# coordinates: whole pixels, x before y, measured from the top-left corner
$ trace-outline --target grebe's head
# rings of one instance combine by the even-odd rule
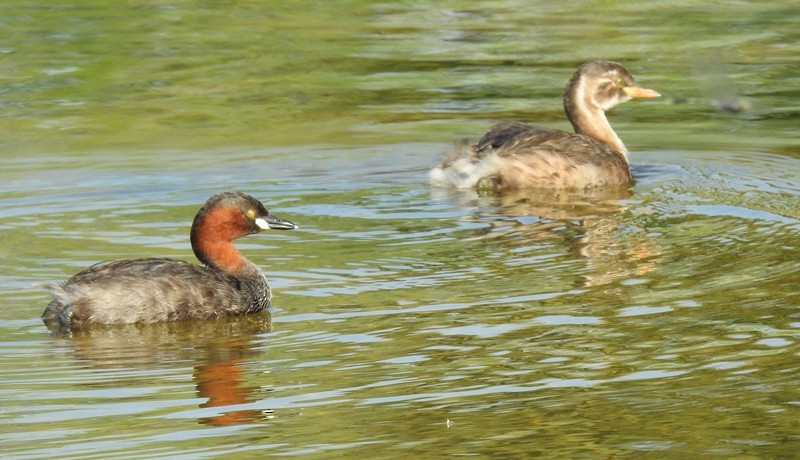
[[[590,111],[596,110],[607,111],[619,104],[634,98],[653,98],[661,96],[657,91],[639,86],[632,74],[621,64],[611,61],[588,61],[580,66],[568,83],[565,90],[565,103],[570,99],[573,110]]]
[[[235,239],[269,229],[282,230],[290,230],[299,228],[293,223],[282,219],[274,215],[258,200],[248,195],[238,192],[222,192],[211,197],[198,212],[193,223],[190,237],[193,250],[200,261],[207,265],[215,265],[211,259],[215,245],[222,243],[229,243]]]

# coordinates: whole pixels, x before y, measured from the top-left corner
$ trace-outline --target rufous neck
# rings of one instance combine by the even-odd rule
[[[213,240],[206,240],[200,239],[193,249],[198,259],[204,264],[229,274],[239,277],[243,277],[259,275],[260,271],[255,265],[244,257],[237,249],[232,242]]]
[[[233,244],[233,240],[246,233],[242,229],[237,227],[236,220],[225,215],[230,211],[222,209],[223,210],[213,210],[201,218],[195,221],[191,233],[191,241],[193,252],[201,263],[238,277],[260,275],[260,270],[243,256]],[[236,216],[235,212],[230,215]]]

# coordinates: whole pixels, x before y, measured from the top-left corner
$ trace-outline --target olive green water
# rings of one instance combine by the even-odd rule
[[[410,458],[795,458],[800,450],[800,184],[800,37],[796,2],[541,2],[522,1],[362,2],[36,2],[11,0],[0,11],[0,458]],[[195,212],[208,196],[228,188],[250,192],[302,229],[241,239],[240,250],[265,270],[276,293],[271,316],[195,323],[101,329],[67,336],[49,334],[38,318],[49,297],[34,284],[62,279],[99,260],[153,255],[192,259],[187,232]],[[625,103],[608,117],[633,153],[635,188],[617,193],[483,196],[429,188],[425,171],[454,139],[475,138],[497,120],[518,119],[567,129],[559,100],[564,84],[579,63],[592,57],[620,60],[663,98]]]

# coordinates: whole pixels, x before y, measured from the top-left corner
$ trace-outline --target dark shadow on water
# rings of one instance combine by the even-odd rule
[[[684,169],[675,164],[640,164],[634,163],[631,168],[634,177],[636,181],[637,185],[646,186],[653,183],[666,181],[672,179],[679,179],[686,176]]]
[[[98,325],[80,331],[54,334],[64,346],[72,349],[76,358],[90,368],[147,370],[170,369],[192,363],[194,383],[199,397],[206,398],[206,402],[199,404],[201,408],[234,406],[254,402],[258,388],[246,385],[247,374],[243,363],[253,360],[259,354],[258,345],[260,335],[271,331],[271,316],[266,313],[245,316],[220,318],[215,320],[128,325]],[[212,416],[201,418],[200,423],[212,425],[226,425],[255,422],[266,418],[261,410],[232,410],[219,412]]]

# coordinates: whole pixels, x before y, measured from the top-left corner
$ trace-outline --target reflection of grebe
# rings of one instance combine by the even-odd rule
[[[138,370],[144,371],[148,381],[161,374],[168,376],[185,373],[186,368],[194,369],[191,376],[198,396],[204,399],[196,416],[200,423],[215,425],[262,422],[269,418],[265,410],[243,407],[254,404],[261,395],[258,390],[264,383],[247,383],[264,375],[263,369],[254,373],[251,366],[264,351],[259,347],[264,334],[271,330],[271,320],[268,310],[256,314],[226,317],[211,320],[104,326],[99,326],[71,332],[68,336],[58,336],[55,343],[59,346],[73,349],[75,358],[86,365],[101,369],[123,368],[127,377],[136,376]],[[116,388],[125,382],[113,382]],[[194,405],[195,401],[190,399],[186,404]]]
[[[209,399],[199,407],[221,407],[238,405],[250,403],[255,389],[244,385],[244,372],[241,365],[241,359],[233,359],[226,362],[212,363],[201,365],[195,368],[194,378],[196,382],[198,395]],[[249,409],[235,410],[208,417],[202,419],[203,423],[220,426],[251,422],[262,416],[261,411]]]
[[[543,243],[550,243],[565,249],[576,261],[582,259],[584,268],[573,267],[567,276],[573,276],[575,285],[581,287],[601,285],[632,276],[640,276],[655,269],[661,254],[656,242],[642,228],[635,228],[624,201],[633,194],[629,186],[595,188],[584,190],[539,190],[534,194],[526,190],[509,190],[499,194],[480,194],[476,191],[444,189],[432,189],[431,194],[435,199],[451,201],[468,208],[476,208],[475,212],[463,219],[487,223],[486,227],[469,229],[473,239],[482,241],[499,251],[508,253],[510,258],[524,257],[526,246],[533,252],[540,251]]]
[[[430,182],[436,186],[466,188],[505,189],[530,188],[584,188],[607,185],[624,185],[632,182],[627,149],[611,127],[605,115],[606,111],[632,98],[657,98],[660,93],[639,86],[629,71],[619,63],[607,61],[589,61],[580,66],[567,85],[564,96],[564,107],[567,117],[575,129],[575,134],[517,122],[505,122],[493,126],[476,145],[457,145],[439,165],[435,166],[429,173]]]
[[[64,283],[47,285],[54,297],[41,317],[49,328],[74,328],[93,323],[148,323],[236,315],[261,311],[270,305],[271,293],[265,277],[259,268],[243,256],[233,245],[233,240],[266,229],[295,230],[296,225],[273,215],[255,198],[240,193],[226,192],[211,197],[199,211],[194,220],[191,231],[191,242],[194,253],[205,267],[174,259],[156,258],[112,261],[95,265],[75,275]]]

